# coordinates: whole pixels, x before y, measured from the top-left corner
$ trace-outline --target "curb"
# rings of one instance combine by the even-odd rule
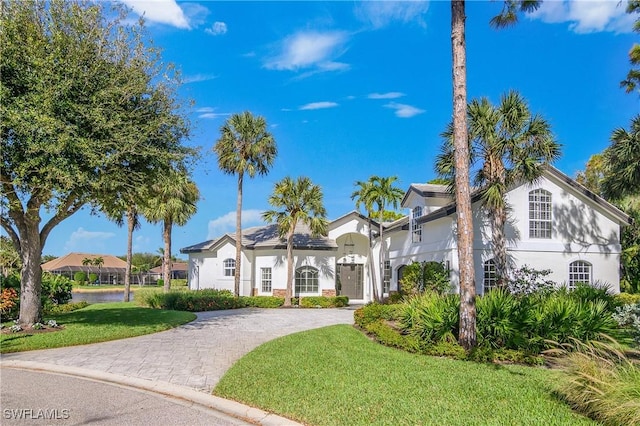
[[[1,360],[0,367],[46,372],[82,378],[139,389],[174,398],[188,401],[206,408],[211,409],[249,423],[266,426],[292,426],[301,424],[292,420],[252,407],[243,404],[181,386],[155,381],[131,377],[76,367],[28,361],[12,360],[7,361]]]

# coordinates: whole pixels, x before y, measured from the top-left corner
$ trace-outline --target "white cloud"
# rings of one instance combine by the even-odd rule
[[[175,0],[120,0],[135,11],[134,12],[151,22],[166,24],[183,29],[190,29],[191,27],[184,12],[178,5]]]
[[[226,113],[216,112],[216,108],[210,107],[202,107],[195,110],[195,112],[199,114],[197,118],[212,119],[228,116],[232,114],[230,113]]]
[[[236,211],[232,211],[208,222],[208,234],[207,239],[212,239],[221,237],[224,234],[235,231],[236,219]],[[261,210],[251,210],[242,210],[242,227],[244,228],[263,224],[262,214]]]
[[[65,244],[65,251],[71,252],[72,251],[78,251],[95,252],[105,248],[104,241],[114,237],[116,234],[112,232],[90,231],[85,230],[83,227],[80,227],[71,234]]]
[[[275,57],[268,58],[264,64],[266,69],[294,71],[307,70],[306,76],[320,72],[337,71],[342,71],[350,68],[348,64],[335,61],[346,51],[345,44],[348,40],[347,33],[338,31],[327,32],[303,31],[292,35],[284,39],[278,48],[279,52]]]
[[[134,238],[133,249],[133,250],[137,252],[139,251],[143,252],[148,249],[149,243],[150,245],[151,239],[148,237],[143,235],[139,235]]]
[[[218,76],[217,75],[209,74],[194,74],[196,75],[185,76],[182,83],[186,84],[199,82],[212,80],[218,78]]]
[[[324,101],[322,102],[317,102],[309,103],[300,107],[299,110],[310,110],[323,109],[336,107],[340,104],[334,102],[330,102]]]
[[[417,115],[424,113],[426,111],[410,105],[402,104],[392,102],[385,105],[384,106],[395,110],[395,116],[402,118],[410,118]]]
[[[571,1],[545,1],[538,10],[528,15],[532,19],[538,19],[547,23],[569,23],[569,29],[577,33],[586,33],[606,31],[617,32],[631,32],[633,23],[635,17],[625,12],[626,2],[622,2],[615,0]]]
[[[372,93],[367,96],[370,99],[394,99],[399,98],[405,96],[405,94],[400,92],[388,92],[386,93]]]
[[[216,36],[219,35],[223,35],[227,33],[227,26],[225,22],[221,22],[217,21],[209,28],[205,29],[205,33]]]
[[[413,1],[368,1],[358,2],[355,10],[355,14],[358,19],[369,24],[376,29],[382,28],[387,26],[394,22],[407,23],[414,22],[423,27],[427,27],[423,16],[428,12],[429,5],[428,1],[415,0]]]

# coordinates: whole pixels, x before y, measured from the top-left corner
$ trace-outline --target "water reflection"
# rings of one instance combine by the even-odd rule
[[[116,302],[120,302],[124,300],[124,290],[114,290],[116,291],[100,292],[72,292],[72,297],[71,302],[76,302],[85,301],[89,303],[99,303]],[[133,300],[133,293],[131,290],[130,295],[130,300]]]

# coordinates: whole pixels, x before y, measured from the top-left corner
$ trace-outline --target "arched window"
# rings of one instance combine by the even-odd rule
[[[224,276],[235,276],[235,259],[234,259],[229,258],[224,260],[223,265]]]
[[[529,192],[529,238],[541,238],[550,239],[552,235],[551,201],[551,193],[542,189],[537,189]]]
[[[306,293],[318,293],[318,269],[308,266],[304,266],[297,269],[295,273],[295,294]]]
[[[570,263],[569,268],[569,278],[568,285],[569,289],[575,289],[578,283],[591,284],[592,282],[592,265],[588,262],[579,260],[574,262]]]
[[[486,293],[497,286],[497,278],[495,260],[491,259],[484,262],[483,267],[483,292]]]
[[[417,223],[417,219],[422,216],[422,206],[416,206],[412,211],[412,242],[416,243],[421,242],[422,238],[422,225]]]

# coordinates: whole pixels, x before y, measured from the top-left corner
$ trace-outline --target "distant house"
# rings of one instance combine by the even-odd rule
[[[77,253],[73,252],[45,263],[41,265],[43,271],[65,276],[73,280],[75,272],[85,272],[87,275],[91,273],[98,276],[98,283],[103,284],[119,284],[123,283],[126,269],[126,262],[112,255]],[[101,266],[91,264],[83,265],[83,259],[94,259],[96,258],[102,258],[103,262]]]
[[[187,262],[172,262],[170,274],[171,274],[171,279],[187,279]],[[162,266],[158,266],[153,268],[149,270],[149,275],[152,281],[157,282],[158,279],[162,279],[163,272],[162,270]]]
[[[404,267],[415,261],[443,263],[449,271],[454,291],[458,291],[459,280],[456,229],[456,204],[443,185],[411,184],[401,204],[410,214],[394,222],[383,224],[385,257],[384,272],[380,277],[378,262],[381,244],[376,221],[371,223],[373,239],[373,258],[369,259],[369,223],[366,217],[354,211],[330,222],[327,237],[312,238],[307,227],[298,226],[294,238],[294,296],[346,294],[355,303],[363,303],[373,300],[372,283],[376,283],[379,294],[387,295],[399,289]],[[506,228],[508,258],[513,268],[528,266],[538,270],[551,269],[549,279],[571,288],[580,282],[594,284],[598,282],[609,285],[613,292],[619,292],[620,228],[630,223],[630,217],[553,167],[547,167],[543,175],[536,183],[515,185],[505,194],[511,213]],[[235,234],[231,233],[180,250],[189,255],[189,285],[191,289],[215,288],[233,290],[235,273],[240,273],[240,295],[266,295],[283,296],[286,283],[286,243],[278,236],[275,224],[242,230],[242,271],[235,271]],[[472,201],[474,225],[473,245],[476,291],[481,295],[497,283],[488,214],[476,193]],[[371,279],[368,264],[371,260],[375,266],[376,281]]]

